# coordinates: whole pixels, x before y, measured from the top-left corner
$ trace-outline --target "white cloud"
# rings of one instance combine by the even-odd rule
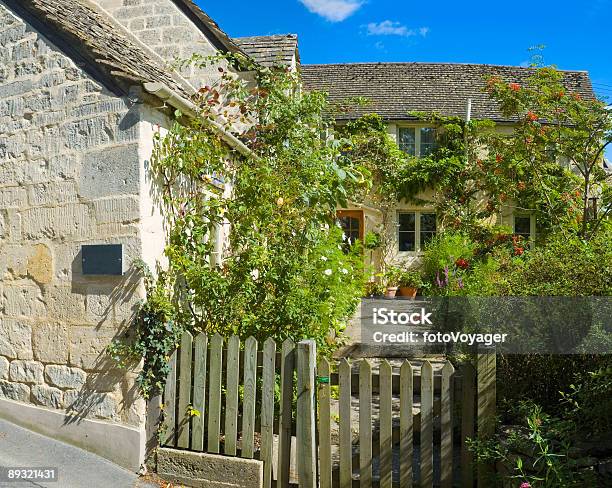
[[[368,35],[375,36],[394,35],[396,36],[407,37],[419,35],[425,37],[429,31],[429,27],[422,27],[416,30],[415,29],[411,29],[399,22],[389,20],[385,20],[379,23],[373,22],[366,25]]]
[[[363,1],[359,0],[300,0],[301,3],[311,12],[319,15],[332,22],[341,22],[353,14],[363,5]]]

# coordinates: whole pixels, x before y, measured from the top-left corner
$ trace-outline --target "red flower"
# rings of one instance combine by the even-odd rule
[[[532,122],[538,120],[538,116],[534,113],[532,111],[528,111],[527,116],[526,115],[527,120],[532,121]]]
[[[581,96],[578,94],[576,93],[571,96],[575,99],[573,100],[579,101],[581,100]]]
[[[562,90],[561,90],[557,93],[557,97],[560,99],[564,97],[565,96],[565,92]]]
[[[498,163],[502,161],[503,159],[503,157],[499,154],[497,154],[496,157],[496,162],[498,162]]]
[[[520,91],[521,87],[518,83],[510,83],[509,86],[509,88],[513,91],[517,92]]]
[[[514,250],[514,254],[517,256],[519,256],[523,254],[524,252],[524,248],[520,247],[515,247]]]
[[[469,266],[469,262],[463,258],[460,258],[455,261],[455,265],[460,268],[463,269],[467,269]]]

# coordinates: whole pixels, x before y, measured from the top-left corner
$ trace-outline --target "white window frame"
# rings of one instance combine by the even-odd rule
[[[439,231],[439,224],[436,211],[433,209],[410,209],[398,209],[396,213],[396,243],[395,248],[399,256],[406,256],[423,255],[424,251],[421,247],[420,236],[421,238],[421,214],[434,214],[436,217],[436,236]],[[407,213],[415,213],[415,251],[402,251],[399,249],[400,241],[400,214],[404,214]]]
[[[529,217],[530,219],[530,236],[529,243],[532,244],[535,242],[536,234],[536,215],[529,213],[525,213],[517,212],[512,214],[512,233],[515,234],[515,221],[516,217],[524,218]]]
[[[438,129],[434,126],[428,125],[398,125],[396,129],[396,139],[398,146],[401,150],[400,141],[400,133],[401,129],[415,129],[415,153],[414,157],[418,158],[422,157],[421,152],[421,129],[430,128],[435,130]]]

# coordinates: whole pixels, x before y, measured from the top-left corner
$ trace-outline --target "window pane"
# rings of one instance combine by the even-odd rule
[[[416,216],[414,212],[403,212],[399,214],[399,227],[400,231],[416,231]]]
[[[420,250],[424,251],[427,244],[433,237],[436,233],[436,213],[422,213],[420,217]]]
[[[340,225],[349,243],[352,244],[358,239],[360,238],[360,222],[359,218],[355,217],[349,217],[345,216],[339,218]]]
[[[416,232],[405,232],[399,231],[399,251],[403,252],[406,251],[415,251],[415,238]]]
[[[421,128],[420,131],[421,138],[420,151],[420,156],[426,156],[430,154],[434,150],[436,146],[435,135],[435,128]]]
[[[421,227],[420,228],[421,232],[427,231],[434,232],[436,231],[436,213],[422,213],[420,220]]]
[[[398,217],[399,223],[399,251],[415,251],[416,233],[416,214],[413,212],[401,212]]]
[[[514,234],[521,235],[529,240],[531,233],[531,218],[528,216],[515,216],[514,221]]]
[[[416,143],[415,128],[404,128],[399,128],[399,146],[401,150],[411,155],[415,155]]]

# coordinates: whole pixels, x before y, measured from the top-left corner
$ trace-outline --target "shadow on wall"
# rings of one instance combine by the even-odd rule
[[[64,421],[64,425],[79,423],[85,419],[95,419],[125,421],[120,412],[129,412],[139,397],[138,385],[134,380],[140,361],[136,360],[121,366],[106,353],[106,346],[116,340],[130,341],[135,331],[134,325],[140,302],[134,299],[141,284],[141,273],[132,266],[123,276],[105,276],[87,277],[82,275],[82,256],[80,250],[72,262],[73,293],[86,294],[88,318],[94,321],[91,350],[97,353],[90,361],[87,368],[87,378],[81,389],[65,392],[66,415]],[[104,334],[111,329],[112,334]]]

